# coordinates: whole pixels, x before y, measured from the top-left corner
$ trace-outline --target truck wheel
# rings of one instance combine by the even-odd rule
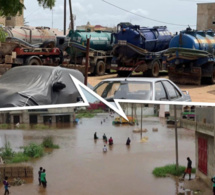
[[[117,72],[119,77],[128,77],[131,72],[132,71],[119,71]]]
[[[34,59],[30,60],[31,61],[27,64],[30,65],[41,65],[39,61],[37,59]]]
[[[27,58],[25,62],[26,65],[42,65],[42,62],[39,57],[29,57],[31,58]]]
[[[208,84],[215,84],[215,70],[214,68],[212,75],[208,80]]]
[[[105,63],[102,61],[98,61],[96,67],[95,66],[95,71],[96,75],[101,76],[105,74],[106,66],[105,68]]]
[[[157,61],[153,61],[152,64],[152,66],[150,70],[150,72],[149,72],[151,77],[158,77],[159,75],[160,65],[159,61],[155,60]]]

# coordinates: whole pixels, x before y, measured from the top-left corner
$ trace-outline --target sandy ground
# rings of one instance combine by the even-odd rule
[[[193,102],[206,102],[215,103],[215,84],[213,85],[199,85],[201,86],[193,85],[177,85],[184,91],[188,91],[190,95]],[[88,82],[93,86],[94,86],[104,79],[111,78],[116,78],[117,76],[117,74],[108,74],[110,75],[98,76],[93,76],[95,77],[89,76],[88,78]],[[168,78],[168,76],[164,75],[160,77]]]

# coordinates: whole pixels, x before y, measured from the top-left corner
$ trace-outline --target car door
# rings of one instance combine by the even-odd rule
[[[172,101],[184,101],[184,99],[182,93],[170,82],[166,80],[162,81],[160,82],[162,82],[166,92],[169,100]]]
[[[159,81],[155,83],[155,100],[158,101],[168,101],[169,99],[166,91],[164,87],[164,86],[161,81]]]

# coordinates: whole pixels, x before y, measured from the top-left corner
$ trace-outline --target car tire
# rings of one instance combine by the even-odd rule
[[[99,76],[101,76],[105,74],[106,68],[105,63],[102,61],[98,61],[96,66],[95,69],[95,74]]]

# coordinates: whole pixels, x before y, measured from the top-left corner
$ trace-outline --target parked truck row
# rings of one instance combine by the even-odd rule
[[[168,70],[170,79],[177,83],[190,84],[200,84],[203,79],[210,83],[215,83],[215,64],[214,60],[215,50],[215,40],[213,31],[196,31],[189,28],[179,34],[174,36],[169,32],[165,26],[161,26],[150,28],[146,27],[142,27],[128,23],[121,23],[117,25],[117,32],[112,33],[99,31],[91,32],[82,30],[70,31],[67,36],[57,36],[48,28],[37,28],[33,29],[25,27],[7,28],[5,31],[8,37],[4,43],[1,43],[0,50],[0,62],[3,67],[10,64],[11,67],[28,64],[33,65],[48,65],[55,66],[61,64],[66,67],[71,68],[78,69],[84,72],[86,60],[86,48],[87,38],[90,38],[89,65],[88,69],[91,74],[98,75],[102,75],[113,70],[117,71],[119,76],[127,76],[134,72],[142,72],[144,76],[158,77],[160,70]]]

